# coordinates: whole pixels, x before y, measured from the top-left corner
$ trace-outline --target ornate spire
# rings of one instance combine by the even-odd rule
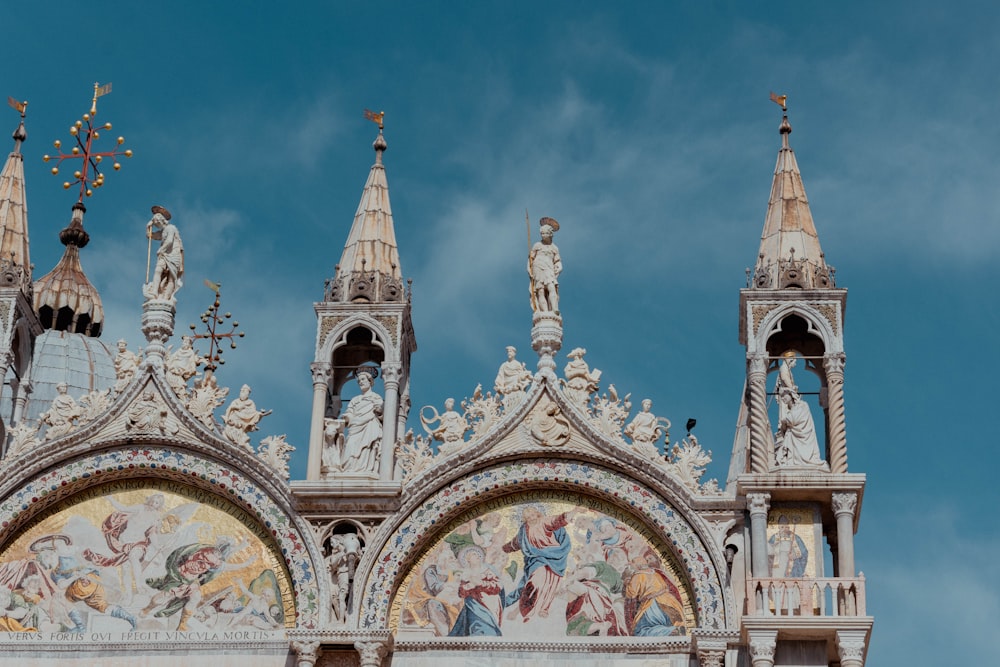
[[[379,133],[373,145],[377,159],[372,166],[334,278],[327,285],[325,301],[375,303],[403,301],[404,296],[388,188],[382,157],[387,145],[383,133],[384,112],[374,113],[366,110],[366,117],[379,124]]]
[[[19,102],[9,97],[8,104],[19,111],[21,116],[19,125],[13,134],[14,148],[0,172],[0,286],[19,286],[26,294],[30,293],[31,284],[27,208],[25,192],[23,160],[21,145],[26,139],[24,121],[27,102]]]
[[[748,287],[768,289],[797,288],[826,288],[834,286],[834,269],[826,265],[795,156],[789,144],[789,135],[792,130],[784,103],[785,97],[772,95],[772,100],[782,105],[783,117],[779,130],[783,143],[779,151],[756,266]]]

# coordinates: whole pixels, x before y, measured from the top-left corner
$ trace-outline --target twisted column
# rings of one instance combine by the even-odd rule
[[[769,507],[770,493],[750,493],[746,495],[748,511],[750,515],[751,535],[751,559],[752,573],[755,578],[765,578],[769,576],[767,553],[767,519]]]
[[[748,377],[748,397],[750,406],[750,450],[751,454],[750,471],[754,473],[766,473],[770,469],[773,454],[770,450],[770,426],[767,414],[766,395],[767,361],[766,357],[762,355],[755,355],[749,360]]]
[[[831,472],[836,473],[847,473],[846,432],[843,388],[845,357],[843,353],[827,354],[824,358],[824,367],[827,380],[828,402],[828,444],[830,460]]]

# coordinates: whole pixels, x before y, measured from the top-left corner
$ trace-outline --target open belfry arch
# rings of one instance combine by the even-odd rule
[[[852,549],[866,477],[848,470],[844,402],[844,314],[846,295],[823,254],[793,151],[787,112],[780,126],[781,145],[757,260],[740,295],[739,340],[746,348],[746,381],[726,484],[704,477],[712,455],[693,431],[667,419],[671,408],[615,388],[613,373],[590,367],[584,348],[564,349],[560,275],[564,260],[556,241],[574,227],[541,217],[527,258],[531,319],[524,322],[531,347],[498,349],[495,378],[470,378],[468,395],[411,410],[411,356],[417,349],[409,284],[402,271],[386,177],[384,113],[365,112],[378,126],[373,163],[333,274],[314,307],[316,322],[308,443],[291,443],[281,435],[258,436],[271,410],[258,408],[251,387],[220,384],[221,348],[241,335],[221,309],[221,289],[191,336],[174,336],[177,299],[184,298],[183,214],[155,204],[146,228],[150,257],[140,317],[143,349],[99,341],[104,316],[97,290],[84,275],[79,253],[87,243],[83,201],[105,182],[100,172],[81,175],[60,265],[36,283],[31,280],[21,158],[25,107],[0,183],[0,332],[5,374],[0,410],[4,430],[0,479],[0,664],[212,665],[377,666],[571,664],[576,667],[654,662],[675,667],[863,666],[872,624]],[[107,86],[96,86],[91,110],[75,127],[74,140],[88,136]],[[290,480],[288,460],[297,445],[307,457],[306,479]],[[823,571],[828,548],[834,571]]]

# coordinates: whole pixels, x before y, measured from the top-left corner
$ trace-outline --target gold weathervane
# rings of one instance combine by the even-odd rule
[[[770,100],[781,106],[783,111],[787,111],[786,103],[787,99],[787,95],[778,95],[772,91],[770,94]]]
[[[8,105],[17,110],[20,114],[22,119],[25,119],[26,108],[29,102],[25,101],[19,101],[12,97],[8,95]]]
[[[245,332],[237,331],[240,322],[236,321],[231,322],[232,329],[227,332],[219,332],[219,326],[227,323],[232,316],[228,311],[220,316],[221,284],[205,279],[204,284],[215,293],[214,303],[199,317],[206,326],[206,333],[191,333],[191,337],[195,341],[206,338],[209,342],[209,351],[205,358],[205,373],[206,379],[220,366],[226,362],[222,357],[222,346],[221,342],[224,338],[229,340],[231,349],[237,349],[235,338],[245,336]],[[190,324],[190,329],[194,332],[196,328],[196,324]]]
[[[94,189],[104,186],[104,175],[101,171],[99,165],[106,158],[114,159],[113,170],[120,170],[121,166],[117,159],[121,157],[132,158],[132,149],[122,150],[116,148],[110,151],[99,152],[95,150],[94,142],[100,138],[99,130],[111,131],[112,125],[109,121],[100,126],[94,125],[94,118],[97,113],[97,99],[111,92],[112,83],[102,85],[95,83],[91,111],[85,114],[70,127],[70,134],[75,138],[76,144],[68,154],[61,151],[61,141],[56,140],[53,145],[59,152],[57,156],[43,155],[43,161],[48,162],[53,159],[57,160],[56,165],[51,170],[52,175],[57,175],[62,161],[69,159],[82,159],[81,168],[73,172],[74,180],[62,183],[65,190],[76,184],[80,184],[80,193],[78,203],[82,203],[84,197],[91,197]],[[117,139],[117,146],[121,146],[126,139],[120,135]]]
[[[366,108],[364,111],[365,118],[373,122],[377,123],[380,130],[384,130],[384,123],[383,123],[385,112],[383,111],[378,112],[374,112]]]

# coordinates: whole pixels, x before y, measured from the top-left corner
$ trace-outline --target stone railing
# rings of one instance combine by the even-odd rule
[[[831,617],[846,616],[865,616],[865,580],[863,574],[855,578],[750,579],[747,584],[747,615],[769,616]]]

